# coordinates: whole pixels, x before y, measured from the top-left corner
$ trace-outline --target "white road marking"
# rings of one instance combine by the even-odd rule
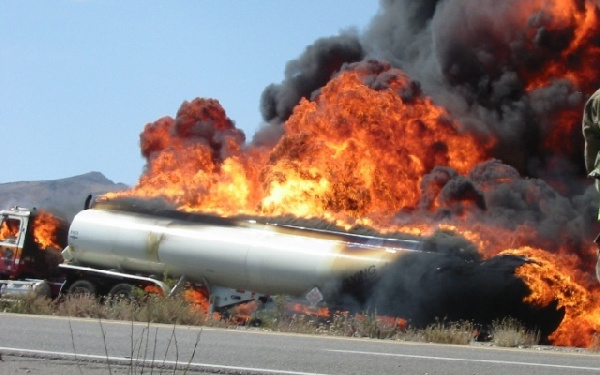
[[[206,368],[215,369],[221,369],[250,372],[295,375],[329,375],[327,374],[291,371],[259,368],[221,365],[194,362],[162,360],[138,359],[134,359],[123,357],[96,355],[76,354],[70,353],[16,348],[0,347],[0,353],[6,355],[22,355],[26,354],[33,355],[43,358],[83,360],[104,361],[109,361],[114,364],[129,365],[133,363],[137,365],[141,364],[148,365],[164,366],[164,365],[193,368],[198,369]]]
[[[445,357],[427,356],[414,355],[390,353],[359,351],[346,350],[324,349],[326,351],[353,354],[358,354],[382,356],[401,357],[407,358],[424,359],[446,361],[464,361],[480,363],[491,363],[509,365],[518,365],[540,367],[546,367],[563,369],[584,370],[600,372],[600,368],[598,367],[571,366],[563,365],[538,363],[511,361],[478,359],[458,358]]]

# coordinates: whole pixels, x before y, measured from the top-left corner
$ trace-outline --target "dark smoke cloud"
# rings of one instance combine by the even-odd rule
[[[349,63],[343,65],[340,70],[340,73],[348,71],[356,71],[361,73],[362,83],[373,90],[377,91],[390,89],[398,78],[397,72],[391,71],[391,67],[389,63],[371,59],[367,59],[359,62]],[[414,80],[410,80],[406,85],[402,85],[395,91],[405,104],[411,103],[416,98],[420,97],[422,93],[420,83]]]
[[[492,136],[498,140],[493,156],[515,167],[523,174],[538,177],[547,176],[556,153],[543,146],[544,139],[560,124],[557,115],[566,109],[577,113],[582,107],[585,97],[600,85],[600,73],[596,73],[595,79],[587,80],[584,87],[576,87],[560,77],[533,91],[525,89],[530,79],[550,62],[566,60],[561,54],[574,40],[575,19],[558,30],[551,30],[548,26],[554,19],[543,10],[529,16],[525,31],[517,14],[521,4],[527,4],[519,0],[462,0],[444,1],[390,0],[381,2],[381,11],[373,20],[363,40],[368,54],[391,62],[393,66],[403,69],[412,77],[421,82],[424,92],[452,112],[469,131]],[[569,133],[571,148],[564,147],[557,153],[571,164],[571,173],[582,173],[580,146],[583,142],[578,125]],[[591,56],[581,49],[570,52],[568,61],[563,62],[571,67],[584,66],[592,67],[599,62],[597,56]],[[589,44],[600,46],[599,35],[589,37]],[[585,11],[585,1],[574,1],[579,12]]]
[[[348,32],[341,35],[319,39],[313,44],[307,47],[299,58],[288,62],[285,69],[285,79],[279,84],[272,84],[265,89],[262,95],[260,108],[263,118],[268,124],[255,135],[254,143],[260,145],[273,145],[283,133],[282,125],[284,121],[288,119],[292,112],[294,107],[299,103],[301,98],[310,99],[314,92],[325,85],[344,63],[358,61],[364,58],[365,54],[357,36]]]
[[[129,196],[109,198],[103,196],[95,198],[90,207],[95,209],[108,210],[120,210],[132,212],[148,213],[149,212],[162,212],[160,211],[170,210],[174,211],[176,209],[175,205],[163,197],[158,196],[156,197],[143,197]]]
[[[466,177],[483,192],[487,206],[485,211],[474,211],[475,215],[472,220],[485,224],[499,226],[503,228],[515,230],[525,225],[531,228],[535,228],[535,234],[530,237],[528,245],[543,248],[547,251],[554,252],[558,251],[560,247],[568,243],[570,252],[585,257],[592,225],[595,221],[594,212],[597,200],[597,194],[586,194],[572,199],[559,193],[544,180],[531,178],[527,179],[520,178],[516,169],[501,163],[496,159],[476,166]],[[590,205],[586,207],[581,202],[585,202]]]
[[[450,167],[437,167],[424,177],[421,185],[422,195],[418,210],[398,213],[397,218],[398,223],[445,222],[465,222],[471,225],[479,225],[506,230],[516,233],[525,228],[525,233],[521,233],[521,244],[542,248],[550,252],[557,252],[565,245],[572,254],[580,256],[587,268],[596,264],[588,250],[590,242],[598,229],[596,223],[598,195],[591,185],[584,194],[571,197],[564,196],[542,179],[522,178],[515,168],[496,160],[490,160],[473,168],[467,176],[461,176]],[[592,269],[584,270],[592,273]]]
[[[178,111],[174,122],[173,131],[174,135],[185,142],[198,143],[204,143],[211,149],[213,156],[213,160],[220,162],[241,148],[245,140],[245,136],[243,132],[235,127],[234,122],[227,117],[224,110],[218,101],[211,99],[202,99],[198,98],[190,102],[184,102]]]
[[[436,166],[430,173],[424,176],[420,184],[421,192],[421,198],[419,204],[419,208],[423,210],[429,210],[433,208],[436,198],[444,186],[452,179],[458,176],[458,174],[453,168],[441,166]]]
[[[427,60],[432,51],[431,35],[429,26],[439,0],[410,0],[404,1],[386,0],[380,2],[381,10],[372,20],[369,28],[363,39],[367,51],[378,58],[391,62],[394,66],[402,69],[410,73],[409,64],[412,68],[416,67],[415,62]]]

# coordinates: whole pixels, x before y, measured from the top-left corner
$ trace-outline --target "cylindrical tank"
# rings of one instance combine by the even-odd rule
[[[74,218],[69,231],[69,244],[62,256],[78,264],[100,268],[159,275],[166,274],[171,277],[187,276],[189,280],[205,284],[250,290],[261,293],[301,295],[316,286],[320,288],[339,286],[345,282],[377,277],[389,262],[419,246],[416,241],[392,240],[374,237],[265,224],[258,224],[253,221],[230,220],[202,215],[154,214],[113,210],[90,209],[79,212]]]

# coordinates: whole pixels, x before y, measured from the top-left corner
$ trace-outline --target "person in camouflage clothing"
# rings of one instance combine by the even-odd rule
[[[600,88],[588,100],[584,108],[582,125],[585,142],[585,147],[584,151],[586,171],[589,177],[594,179],[596,188],[600,193]],[[598,247],[598,252],[599,258],[596,267],[596,276],[600,282],[600,234],[595,241]],[[600,211],[598,217],[600,220]]]

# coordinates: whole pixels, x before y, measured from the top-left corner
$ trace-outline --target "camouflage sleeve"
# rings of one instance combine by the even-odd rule
[[[600,175],[600,159],[599,155],[600,151],[600,90],[597,90],[590,98],[587,102],[584,109],[582,125],[585,142],[585,148],[584,153],[586,170],[588,174],[595,171]]]

